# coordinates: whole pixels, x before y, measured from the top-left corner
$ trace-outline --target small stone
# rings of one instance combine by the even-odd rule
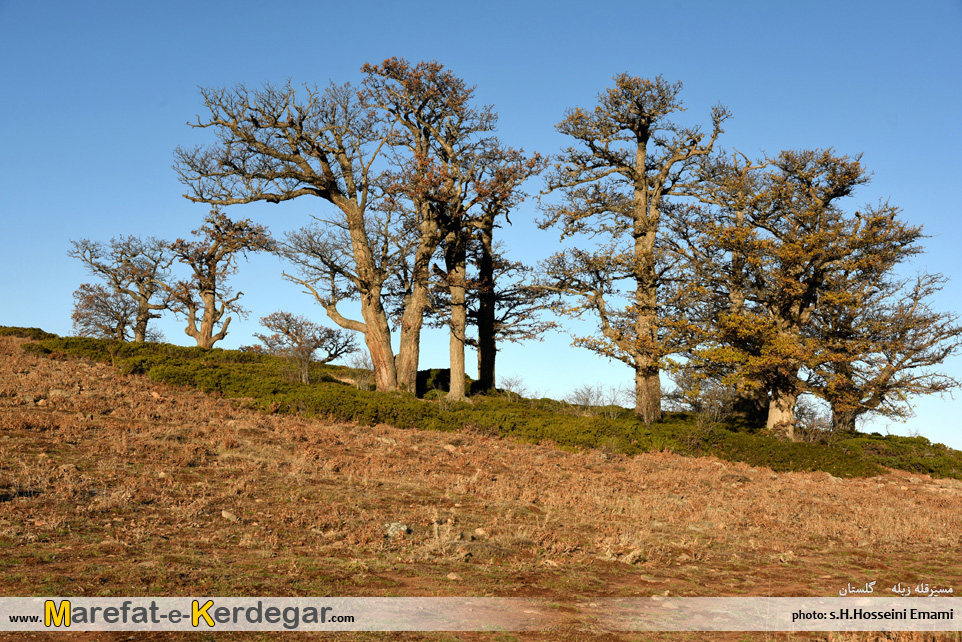
[[[479,527],[474,530],[474,535],[478,537],[484,538],[488,538],[489,534],[487,530]]]
[[[458,575],[452,572],[447,575],[446,578],[451,581],[460,581],[461,577]]]
[[[399,535],[403,535],[410,534],[412,531],[408,525],[398,522],[390,522],[383,525],[386,533],[386,537],[393,538]]]
[[[454,445],[450,444],[446,444],[443,448],[449,452],[453,453],[457,451],[457,449]]]
[[[237,516],[233,512],[226,510],[222,510],[221,515],[226,520],[233,522],[237,522],[238,520]]]
[[[158,473],[158,478],[163,479],[167,478],[168,476],[166,472],[161,471],[161,472]]]
[[[159,400],[161,397],[161,395],[157,392],[152,390],[151,395],[155,400]]]

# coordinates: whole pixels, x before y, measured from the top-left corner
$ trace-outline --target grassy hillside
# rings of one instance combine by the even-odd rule
[[[23,350],[32,340],[7,335],[0,343],[0,595],[523,596],[543,598],[557,616],[551,629],[535,634],[336,634],[343,640],[517,641],[639,640],[821,640],[825,642],[959,640],[956,634],[836,634],[802,635],[723,633],[631,634],[596,631],[587,604],[595,597],[652,596],[831,596],[846,584],[920,582],[962,589],[958,552],[962,542],[962,481],[887,470],[876,476],[845,479],[824,472],[784,471],[717,458],[681,456],[667,447],[628,456],[617,449],[644,437],[617,431],[636,425],[626,416],[602,421],[600,449],[528,443],[539,435],[523,432],[525,411],[591,423],[554,402],[489,400],[463,408],[370,393],[329,381],[302,388],[284,381],[283,364],[238,353],[162,347],[126,347],[66,340]],[[673,439],[682,447],[694,422],[677,417],[651,430],[651,439]],[[199,378],[212,394],[154,380],[160,366]],[[341,392],[350,412],[371,419],[359,422],[334,419],[322,399]],[[429,431],[378,423],[382,412],[437,421]],[[156,634],[156,639],[274,639],[274,634]],[[517,419],[515,428],[499,434],[471,413]],[[82,347],[103,347],[112,363],[74,358]],[[123,640],[131,634],[74,634],[80,640]],[[238,389],[226,373],[247,372],[251,381]],[[327,374],[347,379],[352,373],[337,368]],[[284,634],[283,639],[314,639],[320,636]],[[453,432],[449,419],[466,430]]]
[[[665,451],[697,456],[708,455],[780,471],[824,471],[838,477],[860,477],[878,475],[886,467],[962,480],[962,453],[920,437],[815,433],[805,442],[789,443],[767,432],[721,423],[706,426],[685,413],[669,413],[663,421],[647,427],[628,410],[613,407],[585,408],[547,399],[523,399],[515,395],[477,396],[468,403],[451,404],[436,396],[434,404],[406,395],[378,393],[353,385],[364,373],[337,366],[313,366],[311,385],[295,383],[289,375],[291,367],[284,360],[266,355],[216,349],[187,348],[165,344],[139,344],[83,338],[61,338],[33,329],[20,331],[40,342],[27,348],[39,355],[70,355],[113,364],[122,374],[145,374],[152,380],[248,400],[250,406],[267,412],[290,413],[372,425],[382,423],[401,428],[469,432],[513,438],[532,443],[550,442],[565,449],[598,448],[610,453],[634,455],[640,452]]]

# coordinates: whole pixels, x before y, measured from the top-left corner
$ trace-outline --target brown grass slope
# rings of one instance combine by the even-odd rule
[[[578,603],[598,596],[831,596],[848,583],[928,583],[962,590],[962,482],[892,472],[872,479],[840,480],[825,473],[778,473],[710,458],[694,459],[663,453],[611,457],[597,451],[574,453],[472,435],[324,424],[296,417],[258,414],[229,401],[117,374],[110,366],[74,360],[38,359],[19,350],[25,339],[2,336],[0,346],[0,595],[48,595],[427,596],[538,596],[560,605],[557,626],[540,634],[336,634],[335,639],[501,640],[786,639],[782,634],[619,634],[595,632],[578,614]],[[821,634],[787,639],[853,640],[958,640],[959,636]],[[129,634],[74,634],[88,640],[135,639]],[[412,532],[386,538],[385,523],[407,524]],[[168,634],[156,638],[202,640],[204,634]],[[284,633],[284,639],[321,637]]]

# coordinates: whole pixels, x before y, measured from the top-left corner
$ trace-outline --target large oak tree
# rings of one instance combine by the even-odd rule
[[[451,382],[449,398],[464,398],[464,349],[467,338],[467,251],[477,229],[492,237],[496,219],[522,197],[518,186],[543,168],[544,159],[536,154],[529,157],[500,143],[493,133],[498,117],[490,106],[476,106],[473,102],[474,88],[436,62],[423,62],[413,65],[402,59],[391,58],[378,65],[364,65],[366,98],[395,118],[397,133],[391,142],[399,160],[389,192],[391,206],[408,214],[408,227],[418,241],[406,260],[402,278],[401,347],[398,361],[399,383],[413,391],[416,380],[419,336],[430,301],[432,259],[440,247],[443,251],[445,281],[449,291]]]
[[[304,284],[339,326],[362,333],[373,362],[377,389],[392,390],[398,388],[390,325],[382,303],[382,290],[393,274],[391,240],[378,235],[393,226],[372,214],[380,195],[382,168],[375,166],[393,133],[391,126],[352,86],[305,87],[300,93],[290,82],[280,88],[268,85],[254,91],[240,84],[231,88],[206,88],[201,91],[207,113],[191,126],[214,131],[218,140],[212,145],[177,149],[175,168],[190,191],[185,195],[189,200],[221,206],[263,201],[273,203],[313,197],[333,205],[334,212],[322,218],[318,238],[302,233],[307,249],[288,242],[293,255],[304,249],[300,264],[308,273],[294,279]],[[338,306],[344,299],[359,298],[362,320],[345,317]]]
[[[714,320],[700,347],[691,354],[698,364],[727,371],[730,382],[764,392],[767,403],[766,427],[794,435],[795,407],[799,394],[818,391],[805,382],[818,380],[815,372],[839,385],[846,371],[878,350],[843,337],[852,318],[874,308],[869,293],[882,287],[896,265],[920,251],[921,228],[904,223],[895,207],[882,202],[849,214],[842,206],[870,177],[858,158],[836,155],[833,150],[783,151],[766,166],[727,173],[727,179],[719,184],[724,212],[688,208],[674,227],[687,244],[686,271],[706,285],[703,291],[711,302],[706,306]],[[835,363],[833,375],[828,376],[826,363]]]
[[[703,132],[697,127],[684,127],[670,120],[671,115],[682,110],[681,83],[669,83],[660,76],[652,80],[622,74],[614,77],[614,86],[601,93],[594,109],[570,109],[557,129],[576,143],[563,151],[560,161],[548,182],[548,192],[561,192],[561,203],[546,205],[544,226],[560,224],[563,238],[581,235],[603,238],[600,248],[593,250],[575,249],[556,255],[545,264],[545,287],[575,302],[559,306],[562,311],[578,316],[588,310],[599,320],[599,335],[577,338],[575,343],[606,356],[618,359],[630,366],[635,373],[636,413],[647,423],[661,417],[661,386],[659,374],[664,357],[678,349],[665,335],[665,311],[658,297],[664,283],[658,260],[662,210],[672,195],[688,191],[698,159],[710,153],[729,113],[720,105],[712,109],[710,133]]]

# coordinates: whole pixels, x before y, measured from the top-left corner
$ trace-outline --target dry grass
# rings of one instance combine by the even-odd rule
[[[666,453],[625,458],[596,451],[573,453],[473,435],[398,430],[388,426],[327,425],[297,417],[258,415],[233,402],[119,375],[106,365],[36,358],[19,352],[23,339],[0,338],[0,591],[5,595],[455,595],[542,596],[561,604],[588,596],[719,595],[829,596],[846,584],[920,582],[962,588],[957,552],[962,544],[962,483],[894,472],[872,479],[840,480],[823,473],[778,473],[713,459],[689,459]],[[691,633],[654,636],[658,639],[782,639],[919,641],[937,639],[920,634],[799,636]],[[542,635],[462,636],[466,639],[595,639],[568,625]],[[386,538],[385,523],[405,523],[411,532]],[[456,639],[440,635],[411,635],[401,639]],[[645,639],[628,634],[603,640]],[[354,636],[349,639],[388,639],[378,635]]]

